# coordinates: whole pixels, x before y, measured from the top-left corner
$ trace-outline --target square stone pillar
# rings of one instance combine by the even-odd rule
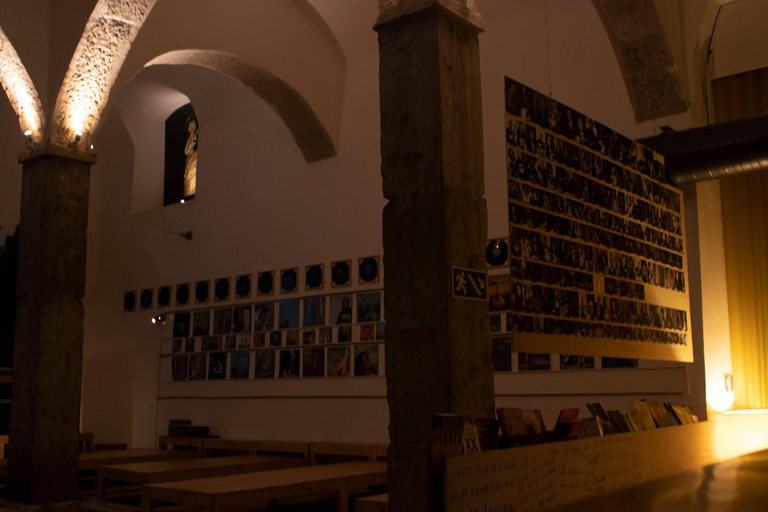
[[[385,267],[385,305],[387,318],[386,363],[391,443],[389,464],[390,510],[423,511],[436,507],[428,498],[428,460],[432,414],[440,413],[494,415],[494,393],[488,306],[485,302],[453,298],[452,266],[486,271],[484,252],[487,235],[487,211],[484,196],[484,172],[480,70],[478,36],[484,24],[478,14],[453,0],[406,1],[382,13],[377,25],[380,49],[381,148],[384,195],[388,201],[382,218]]]
[[[84,295],[86,266],[86,232],[88,221],[89,181],[90,167],[95,161],[95,155],[56,147],[45,147],[19,157],[23,170],[17,285],[17,311],[9,445],[7,498],[10,503],[41,504],[74,500],[77,496],[77,483],[84,311],[82,301]]]

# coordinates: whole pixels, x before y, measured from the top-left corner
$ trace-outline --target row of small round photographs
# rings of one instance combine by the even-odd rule
[[[324,345],[334,343],[341,343],[375,341],[385,341],[385,323],[377,324],[368,324],[304,329],[280,330],[276,331],[226,335],[222,336],[204,336],[200,338],[179,338],[171,340],[171,353],[208,352],[212,351],[269,348],[304,345]]]
[[[252,296],[253,274],[245,274],[234,277],[234,294],[232,294],[230,276],[214,279],[213,296],[215,302],[227,301],[233,298],[237,300],[246,299]],[[191,305],[193,298],[195,304],[209,303],[210,297],[211,279],[195,281],[194,290],[191,283],[183,283],[175,286],[175,306]],[[124,312],[134,312],[138,308],[142,310],[152,309],[155,304],[155,292],[153,288],[141,289],[137,297],[137,291],[129,291],[124,294]],[[380,282],[380,256],[358,258],[358,281],[361,286]],[[352,281],[352,259],[331,262],[331,288],[351,286]],[[325,263],[306,266],[304,270],[305,291],[322,290],[325,286]],[[280,270],[279,292],[285,294],[299,291],[299,266]],[[275,293],[277,287],[275,281],[277,272],[274,270],[257,273],[256,292],[258,296],[269,296]],[[162,308],[172,307],[173,288],[170,284],[157,288],[157,307]]]
[[[383,320],[382,308],[383,304],[381,290],[375,291],[312,296],[275,302],[252,304],[209,310],[174,312],[172,338],[178,338],[248,332],[265,332],[277,329],[296,329],[300,327],[310,327],[372,323],[377,323]]]
[[[379,343],[333,347],[321,347],[297,349],[243,351],[185,355],[171,357],[171,378],[173,382],[185,381],[292,378],[370,376],[383,375],[383,368],[380,368],[381,358]]]
[[[542,354],[530,353],[516,353],[512,351],[511,336],[497,336],[492,338],[492,359],[495,372],[503,373],[510,372],[565,370],[575,370],[596,369],[598,364],[602,369],[617,368],[637,368],[640,362],[636,359],[614,358],[604,357],[602,359],[591,356]],[[555,367],[559,360],[559,367]]]

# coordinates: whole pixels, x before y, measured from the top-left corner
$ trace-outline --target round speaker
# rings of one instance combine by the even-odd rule
[[[332,281],[334,285],[339,286],[343,286],[349,284],[350,280],[350,265],[348,261],[344,261],[334,263],[332,270]]]
[[[140,304],[142,309],[147,309],[152,308],[153,304],[153,289],[146,289],[141,292],[140,299]]]
[[[225,300],[229,298],[230,288],[230,284],[228,279],[223,278],[217,280],[215,286],[215,296],[217,300]]]
[[[166,307],[170,305],[171,297],[171,288],[168,286],[164,286],[160,288],[159,287],[157,301],[158,307]]]
[[[368,257],[361,260],[359,268],[359,272],[360,280],[364,282],[371,282],[375,281],[378,277],[378,260],[374,257]]]
[[[307,287],[312,288],[320,288],[323,284],[323,270],[322,266],[318,265],[312,265],[307,268],[306,273],[306,281]]]
[[[507,262],[509,255],[509,248],[507,242],[501,238],[496,240],[492,240],[487,244],[485,254],[486,252],[486,260],[488,265],[494,267],[503,265]]]
[[[287,269],[282,272],[281,281],[281,286],[283,291],[288,292],[295,291],[297,287],[297,272],[293,269]]]
[[[260,274],[258,278],[257,289],[260,294],[271,294],[273,291],[274,283],[273,272],[266,272]]]
[[[134,311],[136,307],[136,292],[131,292],[125,293],[124,298],[124,311]]]
[[[204,302],[208,301],[209,295],[209,281],[201,281],[196,284],[195,291],[195,298],[197,302]]]
[[[250,296],[251,292],[251,275],[244,275],[238,277],[236,281],[236,294],[238,298],[242,297],[246,297]]]
[[[182,284],[177,286],[176,295],[176,300],[177,304],[181,305],[185,305],[189,303],[189,294],[190,292],[188,284]]]

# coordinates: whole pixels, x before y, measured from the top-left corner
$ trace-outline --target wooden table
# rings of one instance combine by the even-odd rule
[[[84,471],[95,470],[101,466],[133,463],[163,461],[184,459],[199,458],[201,454],[197,451],[179,450],[139,449],[131,449],[127,450],[83,453],[79,455],[79,470]]]
[[[107,480],[118,480],[142,485],[167,482],[214,477],[295,467],[303,462],[298,459],[258,456],[240,456],[238,457],[228,457],[150,462],[103,466],[98,469],[97,478],[97,492],[99,499],[106,499]]]
[[[390,444],[384,443],[327,442],[316,442],[311,444],[311,465],[315,465],[320,464],[324,456],[356,458],[363,460],[367,459],[372,462],[376,462],[387,457],[387,450]]]
[[[224,508],[242,505],[268,502],[275,509],[281,499],[306,498],[327,493],[336,493],[337,510],[348,512],[348,491],[350,486],[367,486],[382,485],[387,482],[387,468],[385,463],[359,462],[347,463],[304,467],[254,473],[248,473],[223,477],[193,480],[144,486],[142,492],[142,506],[144,511],[155,511],[158,502],[167,502],[194,506],[217,512]]]

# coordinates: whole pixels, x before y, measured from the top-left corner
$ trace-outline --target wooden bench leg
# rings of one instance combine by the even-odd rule
[[[106,471],[102,468],[98,468],[96,475],[96,486],[97,496],[99,500],[106,500],[106,490],[107,484]]]
[[[337,512],[348,512],[349,500],[349,490],[348,485],[344,482],[342,482],[339,489],[337,496],[337,501],[336,508]]]

